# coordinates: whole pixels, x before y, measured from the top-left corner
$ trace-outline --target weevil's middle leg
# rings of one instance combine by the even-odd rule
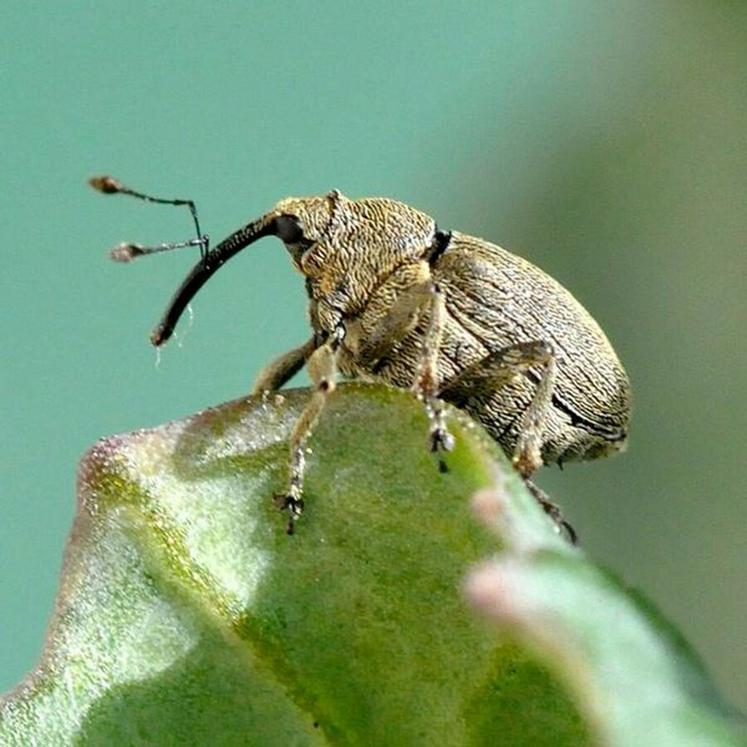
[[[303,489],[303,481],[305,469],[305,447],[312,430],[336,385],[338,350],[345,331],[339,327],[329,339],[310,354],[307,364],[313,387],[311,399],[302,412],[291,433],[290,440],[290,464],[287,491],[275,495],[275,501],[279,508],[288,511],[287,534],[293,534],[296,522],[304,510]],[[260,383],[270,382],[275,379],[269,375],[273,369],[272,363],[268,375],[260,378]],[[303,350],[302,347],[286,355],[292,359],[292,353]],[[284,366],[280,365],[276,370],[284,370]],[[276,363],[283,362],[281,357]]]
[[[413,386],[413,391],[424,401],[430,424],[430,443],[432,452],[451,451],[454,446],[454,439],[446,425],[446,415],[443,401],[438,397],[440,385],[438,370],[438,359],[445,322],[446,313],[444,295],[437,283],[433,282],[429,285],[430,305],[430,316],[427,330],[423,339],[421,358],[417,374]],[[440,458],[439,467],[442,472],[447,472],[446,462]]]
[[[357,363],[376,369],[376,364],[415,328],[422,313],[429,310],[429,320],[423,339],[418,366],[411,390],[424,402],[430,423],[430,443],[433,451],[452,450],[455,441],[446,428],[444,404],[438,397],[439,384],[438,359],[445,322],[446,313],[443,292],[433,280],[427,262],[418,263],[407,279],[408,289],[399,294],[394,302],[372,331],[361,341],[356,356]],[[446,463],[441,459],[439,467],[446,472]]]

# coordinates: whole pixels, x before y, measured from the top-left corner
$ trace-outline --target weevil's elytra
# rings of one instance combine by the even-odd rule
[[[128,189],[110,177],[96,177],[90,184],[106,193],[122,192],[146,200],[189,205],[199,235],[192,241],[149,248],[133,244],[118,246],[114,259],[124,260],[178,246],[199,245],[204,254],[181,285],[151,337],[154,345],[166,343],[187,304],[213,272],[243,248],[263,237],[276,236],[284,242],[295,268],[304,275],[312,334],[308,340],[268,365],[255,383],[254,392],[277,390],[306,364],[315,390],[291,435],[291,463],[286,490],[275,499],[290,513],[289,533],[303,510],[304,445],[335,386],[337,371],[348,377],[382,381],[403,388],[411,388],[424,403],[431,424],[429,442],[433,451],[449,451],[453,445],[442,404],[444,400],[466,410],[484,425],[527,480],[542,464],[592,459],[620,450],[626,442],[630,410],[630,386],[624,370],[601,328],[575,298],[555,280],[529,262],[489,242],[457,231],[440,230],[433,218],[405,204],[388,198],[350,199],[337,190],[321,196],[282,199],[270,212],[247,224],[208,252],[192,201],[156,198]],[[547,498],[534,489],[537,499],[558,524],[568,526]]]

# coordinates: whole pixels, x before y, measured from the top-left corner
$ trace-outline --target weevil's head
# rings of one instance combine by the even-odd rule
[[[431,217],[404,204],[387,198],[367,198],[352,200],[335,190],[326,195],[306,198],[288,198],[279,202],[273,210],[277,236],[283,240],[291,255],[294,265],[307,279],[307,288],[317,307],[320,320],[325,328],[330,328],[343,317],[356,314],[365,306],[373,290],[397,268],[428,256],[436,234],[436,223]]]
[[[322,196],[282,199],[271,211],[228,236],[197,263],[175,294],[161,321],[150,336],[154,345],[161,345],[169,339],[179,318],[192,298],[212,274],[230,258],[247,246],[267,236],[277,236],[285,243],[295,266],[307,279],[307,290],[312,298],[313,322],[329,332],[346,317],[353,316],[364,308],[373,290],[398,267],[430,256],[437,233],[434,219],[402,203],[384,198],[348,199],[336,190]]]

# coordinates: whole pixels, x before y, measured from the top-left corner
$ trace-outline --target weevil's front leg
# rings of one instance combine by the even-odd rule
[[[439,397],[440,383],[438,369],[438,358],[445,324],[446,310],[443,292],[436,282],[431,282],[429,286],[430,312],[428,327],[423,339],[421,357],[416,377],[412,387],[417,396],[424,401],[430,424],[430,442],[433,453],[443,450],[449,451],[453,449],[454,439],[446,427],[444,403]],[[446,463],[441,459],[438,464],[442,473],[447,470]]]
[[[283,354],[271,362],[261,371],[254,384],[251,393],[255,395],[268,391],[274,391],[280,388],[302,368],[318,346],[316,335],[310,338],[306,343]]]
[[[542,373],[531,401],[522,417],[513,458],[514,464],[523,477],[527,478],[542,465],[541,449],[544,424],[551,401],[556,378],[556,362],[551,346],[543,340],[512,345],[494,352],[467,369],[449,383],[440,393],[446,400],[459,405],[468,397],[484,391],[497,391],[516,376],[532,368],[542,366]]]
[[[395,301],[376,325],[366,336],[360,339],[356,359],[359,364],[365,367],[372,367],[415,328],[421,311],[431,302],[431,285],[430,270],[426,262],[417,266],[415,276],[408,279],[409,287],[398,295]]]
[[[313,392],[310,400],[302,412],[291,433],[290,440],[290,463],[288,485],[286,492],[275,495],[275,501],[278,507],[288,511],[289,519],[287,527],[287,534],[293,534],[296,522],[304,510],[303,489],[303,482],[305,467],[305,446],[313,428],[336,385],[337,359],[340,343],[344,336],[344,329],[339,326],[325,343],[315,349],[309,356],[307,365],[313,386]]]

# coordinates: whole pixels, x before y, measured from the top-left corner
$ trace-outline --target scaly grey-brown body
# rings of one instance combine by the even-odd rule
[[[291,461],[287,490],[279,495],[279,505],[289,511],[289,533],[302,511],[305,443],[335,386],[336,372],[412,389],[423,400],[431,423],[430,436],[432,451],[449,451],[453,445],[441,400],[460,406],[480,421],[508,454],[525,480],[543,463],[596,458],[624,446],[630,412],[630,390],[627,377],[606,336],[585,309],[560,284],[528,262],[484,240],[456,232],[441,232],[432,217],[389,198],[349,199],[336,190],[322,196],[282,199],[270,212],[233,233],[208,253],[192,201],[156,198],[131,190],[110,177],[95,177],[90,184],[104,193],[126,193],[144,200],[190,206],[199,237],[191,241],[149,248],[134,244],[119,245],[112,256],[120,261],[184,245],[200,245],[205,253],[182,284],[150,339],[156,346],[166,342],[191,298],[217,268],[244,247],[267,235],[282,238],[296,267],[305,277],[312,334],[309,340],[266,366],[255,385],[255,393],[278,389],[306,364],[315,390],[291,435]],[[539,501],[558,523],[571,531],[555,507],[535,489]]]
[[[447,314],[438,361],[438,376],[443,388],[462,371],[494,352],[517,342],[546,341],[552,346],[557,362],[557,379],[544,427],[542,453],[544,463],[596,458],[625,444],[630,408],[630,389],[627,377],[605,334],[589,314],[564,287],[534,265],[489,242],[454,231],[444,251],[431,266],[432,279],[443,289]],[[521,417],[531,401],[540,374],[533,368],[495,390],[480,391],[458,390],[443,397],[477,418],[510,456],[515,449]],[[345,375],[375,378],[406,389],[412,385],[427,324],[427,316],[375,366],[357,363],[354,355],[342,354],[339,367]]]
[[[515,452],[523,415],[530,404],[541,374],[537,367],[507,379],[500,387],[474,387],[474,380],[449,392],[449,384],[466,369],[494,352],[516,343],[539,341],[550,344],[557,363],[557,377],[542,429],[541,457],[545,463],[595,458],[624,446],[630,411],[630,388],[626,374],[604,333],[588,312],[558,282],[527,261],[491,243],[457,232],[447,234],[437,231],[435,220],[398,202],[378,197],[353,201],[332,192],[338,225],[334,230],[335,214],[326,213],[324,249],[307,248],[296,265],[308,277],[307,288],[311,297],[310,319],[315,330],[327,335],[342,322],[346,330],[337,364],[345,376],[368,378],[407,388],[413,386],[429,321],[428,306],[422,305],[413,329],[379,358],[357,355],[400,295],[428,276],[442,289],[447,311],[437,359],[437,377],[444,399],[464,409],[481,422],[509,455]],[[379,227],[375,235],[360,237],[360,225]],[[280,212],[298,210],[295,199],[278,205]],[[397,243],[396,236],[406,235],[411,241]]]

